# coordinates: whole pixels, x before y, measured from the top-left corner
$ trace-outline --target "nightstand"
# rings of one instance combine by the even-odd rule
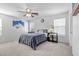
[[[47,33],[47,39],[49,42],[53,42],[58,43],[58,34],[53,32],[51,33]]]

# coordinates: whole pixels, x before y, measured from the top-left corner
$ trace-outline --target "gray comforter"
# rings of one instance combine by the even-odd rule
[[[35,50],[36,50],[36,46],[41,43],[45,41],[46,41],[46,37],[45,34],[33,33],[27,33],[29,34],[24,34],[20,36],[19,41],[19,43],[23,43],[30,46]]]

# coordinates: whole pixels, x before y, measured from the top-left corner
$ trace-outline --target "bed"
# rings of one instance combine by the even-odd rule
[[[40,44],[46,41],[47,39],[46,40],[46,35],[42,33],[29,33],[27,34],[22,34],[19,39],[19,43],[22,43],[28,45],[35,50],[36,50],[36,47]]]

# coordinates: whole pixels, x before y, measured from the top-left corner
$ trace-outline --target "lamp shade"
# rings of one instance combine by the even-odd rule
[[[52,28],[48,29],[48,32],[54,32],[54,30],[55,29]]]

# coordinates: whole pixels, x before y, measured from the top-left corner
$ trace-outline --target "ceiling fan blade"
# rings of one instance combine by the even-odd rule
[[[27,14],[22,15],[25,17],[26,15]]]
[[[27,13],[24,11],[18,11],[16,12]]]
[[[33,13],[31,14],[38,15],[38,13],[37,13]]]
[[[31,17],[34,17],[32,14]]]

